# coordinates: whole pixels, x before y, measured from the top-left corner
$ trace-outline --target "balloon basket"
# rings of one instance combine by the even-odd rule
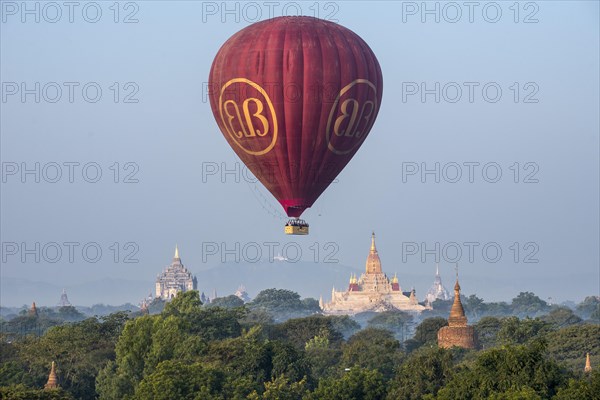
[[[304,220],[298,219],[290,219],[285,226],[284,230],[285,234],[290,235],[308,235],[309,231],[309,226]]]

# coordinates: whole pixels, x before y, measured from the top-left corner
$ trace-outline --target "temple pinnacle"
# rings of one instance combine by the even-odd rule
[[[55,370],[55,362],[53,361],[52,360],[51,369],[48,380],[45,386],[44,385],[44,389],[53,389],[58,387],[58,383],[57,376]]]
[[[585,365],[584,372],[591,372],[592,370],[591,362],[590,360],[590,356],[589,352],[587,353],[586,354],[586,361]]]

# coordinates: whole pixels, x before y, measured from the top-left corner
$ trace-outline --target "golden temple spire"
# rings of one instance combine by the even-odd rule
[[[589,352],[587,353],[586,354],[586,361],[585,365],[584,372],[591,372],[592,370],[591,362],[590,360],[590,356]]]
[[[29,315],[35,317],[39,316],[38,315],[38,311],[35,302],[33,302],[31,307],[29,311]]]
[[[180,258],[179,256],[177,243],[175,249],[174,259],[178,259]]]
[[[382,273],[381,262],[376,248],[375,241],[375,235],[373,231],[372,236],[372,240],[369,254],[366,263],[366,274],[378,274]]]
[[[392,279],[392,283],[398,283],[397,273],[395,273],[393,278]]]
[[[461,290],[458,277],[458,263],[456,266],[456,282],[454,288],[455,295],[453,304],[450,312],[450,316],[448,320],[450,326],[467,326],[467,321],[461,301],[460,296],[460,290]]]
[[[52,360],[51,369],[48,380],[45,386],[44,385],[44,389],[53,389],[58,387],[58,381],[57,376],[55,370],[55,362],[53,361]]]

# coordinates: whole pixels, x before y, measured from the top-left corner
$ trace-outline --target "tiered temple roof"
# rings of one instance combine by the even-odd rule
[[[163,272],[157,276],[156,285],[156,296],[166,300],[173,298],[177,295],[178,292],[183,292],[197,289],[197,280],[187,268],[183,265],[179,256],[178,248],[176,245],[174,257],[171,265],[167,266]]]
[[[68,297],[65,289],[64,288],[58,305],[60,307],[67,307],[72,305],[68,299]]]
[[[458,278],[458,270],[457,273],[457,277],[454,289],[455,294],[453,303],[448,320],[448,326],[442,327],[438,332],[438,346],[443,348],[458,347],[471,349],[476,347],[476,341],[474,329],[472,326],[466,325],[468,321],[464,311],[460,297],[460,291],[461,289]]]
[[[373,233],[371,239],[371,245],[365,266],[365,272],[358,278],[353,273],[350,278],[347,290],[339,292],[332,288],[331,302],[327,303],[320,301],[321,307],[326,314],[355,314],[367,311],[383,311],[398,310],[416,312],[424,311],[426,307],[420,305],[413,290],[406,295],[402,291],[397,276],[390,280],[382,270],[381,261],[375,243],[375,234]]]
[[[434,282],[433,284],[426,294],[426,298],[429,303],[433,303],[436,300],[449,300],[450,296],[448,290],[443,286],[441,278],[439,271],[439,265],[436,264],[436,272]]]
[[[55,369],[55,362],[53,361],[52,360],[51,369],[48,380],[44,387],[44,389],[51,389],[58,388],[58,381]]]

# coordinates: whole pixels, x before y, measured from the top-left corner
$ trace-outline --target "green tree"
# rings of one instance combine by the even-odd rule
[[[388,396],[388,400],[417,400],[436,395],[440,388],[452,377],[454,370],[452,351],[435,348],[422,348],[412,353],[405,362],[400,365],[396,374],[391,381]]]
[[[190,399],[205,400],[221,400],[226,398],[223,395],[225,380],[225,376],[223,372],[213,369],[205,367],[199,363],[189,365],[180,361],[170,360],[159,363],[154,372],[143,379],[136,390],[135,395],[135,400],[186,400]]]
[[[30,389],[23,385],[13,385],[8,387],[0,387],[0,399],[15,400],[73,400],[73,397],[67,392],[59,388],[50,390]]]
[[[307,400],[384,400],[386,392],[385,382],[381,373],[377,370],[363,369],[356,367],[350,369],[339,378],[327,378],[320,380],[318,386],[313,393],[306,397]]]
[[[317,336],[308,342],[307,342],[305,350],[306,358],[310,366],[312,372],[312,376],[316,379],[319,378],[335,376],[339,371],[338,365],[340,361],[342,353],[341,349],[330,346],[329,339]]]
[[[553,400],[598,400],[600,392],[600,371],[596,370],[586,376],[581,376],[576,379],[570,379],[567,386],[559,389],[557,395],[553,397]]]
[[[212,307],[233,308],[244,307],[244,301],[238,297],[234,295],[228,295],[230,296],[215,298],[209,303],[204,306],[207,307]]]
[[[595,311],[594,310],[590,316],[590,320],[595,322],[596,323],[600,323],[600,308],[597,308]]]
[[[327,318],[331,321],[333,329],[337,331],[342,334],[344,338],[348,338],[361,329],[361,325],[347,315],[341,315],[339,316],[328,316]]]
[[[47,378],[51,361],[57,361],[57,372],[60,386],[77,398],[95,398],[95,379],[100,369],[104,367],[107,362],[115,357],[115,347],[116,337],[119,329],[115,327],[113,320],[105,324],[94,318],[90,318],[80,322],[53,327],[43,336],[38,339],[29,338],[18,344],[19,359],[27,366],[37,388],[43,386]]]
[[[480,319],[477,323],[473,325],[478,339],[479,344],[481,348],[486,349],[495,346],[497,343],[499,333],[502,327],[502,320],[496,317],[487,316]]]
[[[304,396],[308,395],[307,383],[305,379],[297,382],[291,381],[283,375],[280,376],[264,383],[264,392],[260,396],[256,390],[248,396],[248,400],[302,400]]]
[[[163,311],[166,304],[166,301],[161,298],[154,298],[150,304],[148,304],[148,313],[152,315],[161,313]]]
[[[189,315],[200,311],[202,304],[200,300],[200,296],[198,291],[193,290],[191,291],[183,292],[179,292],[175,298],[168,302],[166,304],[162,313],[164,316],[175,315]]]
[[[434,310],[445,314],[449,313],[450,310],[453,303],[453,299],[447,300],[436,299],[432,304],[433,311]]]
[[[260,292],[252,302],[248,303],[249,309],[254,310],[258,309],[266,311],[274,317],[275,321],[283,321],[292,317],[300,317],[310,315],[320,311],[318,302],[305,299],[301,300],[299,294],[289,290],[281,289],[267,289]]]
[[[485,314],[489,316],[495,316],[499,317],[509,315],[512,311],[511,307],[508,303],[504,302],[491,302],[489,303],[485,303]]]
[[[139,317],[127,322],[116,346],[116,362],[108,365],[97,377],[97,389],[101,399],[119,399],[132,396],[145,376],[151,375],[162,362],[174,360],[191,364],[201,360],[208,347],[208,342],[239,336],[241,332],[241,327],[238,321],[244,310],[219,308],[202,308],[197,291],[181,293],[167,304],[160,315]]]
[[[190,323],[190,334],[198,335],[206,341],[222,339],[239,336],[241,333],[240,319],[245,315],[245,310],[242,308],[231,309],[216,307],[212,308],[201,308],[186,316],[185,319]]]
[[[342,347],[342,358],[341,366],[345,368],[357,367],[378,370],[382,375],[388,379],[393,375],[394,367],[401,362],[403,355],[400,349],[400,344],[389,331],[375,328],[366,328],[352,336]]]
[[[240,324],[244,327],[250,327],[258,325],[265,327],[274,324],[274,319],[272,315],[266,311],[261,309],[247,309],[245,314],[239,319]]]
[[[437,317],[433,318],[428,318],[423,320],[417,327],[413,338],[422,344],[430,344],[437,343],[437,336],[439,329],[449,324],[445,318]]]
[[[6,387],[14,385],[22,384],[28,387],[32,387],[36,385],[35,384],[32,376],[28,373],[25,365],[20,362],[16,361],[7,361],[0,364],[0,387]]]
[[[2,321],[0,328],[0,331],[7,335],[9,340],[17,340],[23,336],[32,335],[41,336],[51,327],[60,325],[64,323],[64,320],[59,318],[56,312],[49,309],[41,309],[38,314],[38,316],[33,316],[26,313],[11,319],[10,321]]]
[[[583,318],[587,319],[591,317],[595,313],[600,313],[600,296],[587,296],[582,302],[577,305],[576,310],[579,315]]]
[[[298,382],[310,374],[310,365],[308,360],[304,357],[304,353],[297,350],[294,346],[289,343],[278,341],[269,342],[271,354],[271,362],[272,366],[271,373],[271,378],[275,379],[282,376],[286,376],[286,380],[290,380],[293,382]]]
[[[535,390],[528,386],[523,386],[518,389],[511,388],[501,393],[494,393],[490,395],[489,400],[542,400],[542,398]]]
[[[584,365],[586,352],[590,352],[592,364],[596,364],[600,363],[600,325],[579,325],[567,327],[547,334],[548,348],[548,353],[553,359],[568,366],[574,371],[581,371]]]
[[[474,294],[473,294],[466,298],[462,302],[466,313],[476,320],[480,318],[485,311],[485,307],[484,300],[478,297]]]
[[[85,315],[77,310],[74,306],[63,306],[58,308],[58,312],[57,315],[58,319],[65,321],[72,322],[81,321],[85,319]]]
[[[131,377],[127,376],[125,371],[119,370],[117,364],[113,361],[109,361],[105,367],[101,370],[100,370],[96,379],[96,391],[98,394],[100,399],[107,400],[122,400],[134,392],[136,382],[131,379]]]
[[[286,340],[293,344],[298,349],[304,349],[307,342],[318,335],[326,337],[332,346],[337,346],[341,343],[343,338],[341,334],[334,328],[332,319],[319,315],[314,315],[309,317],[290,319],[276,326],[274,334],[275,338]]]
[[[551,328],[549,324],[537,318],[535,319],[528,318],[520,319],[517,317],[513,316],[502,319],[502,325],[497,336],[498,341],[503,344],[522,344],[534,338],[551,330]]]
[[[148,356],[152,349],[152,338],[155,321],[161,316],[142,316],[129,321],[125,325],[116,345],[116,362],[107,364],[99,374],[96,380],[96,388],[101,400],[112,400],[123,399],[133,394],[136,386],[143,378]]]
[[[263,382],[270,380],[273,367],[272,361],[273,351],[272,346],[262,338],[261,327],[253,327],[239,337],[212,341],[208,343],[208,347],[201,361],[215,368],[228,371],[234,379],[247,379],[246,383],[244,387],[248,389],[246,395],[250,393],[254,390],[261,391],[263,386]]]
[[[555,328],[562,328],[567,326],[574,325],[579,323],[583,320],[574,313],[571,309],[564,307],[556,307],[551,310],[548,314],[540,317],[541,320],[548,323]]]
[[[469,367],[464,367],[453,375],[452,379],[438,392],[437,400],[472,399],[486,399],[499,394],[518,398],[519,391],[527,393],[529,388],[533,389],[539,397],[546,399],[551,397],[564,382],[564,377],[558,364],[545,355],[545,342],[537,340],[528,345],[513,345],[500,348],[494,348],[479,353],[473,365]]]
[[[532,317],[549,311],[550,307],[547,303],[534,294],[530,292],[521,292],[517,297],[513,298],[511,306],[514,314],[523,317]]]
[[[393,333],[396,338],[401,341],[404,341],[407,332],[413,321],[412,315],[401,311],[386,311],[377,314],[368,321],[368,327],[387,330]]]

